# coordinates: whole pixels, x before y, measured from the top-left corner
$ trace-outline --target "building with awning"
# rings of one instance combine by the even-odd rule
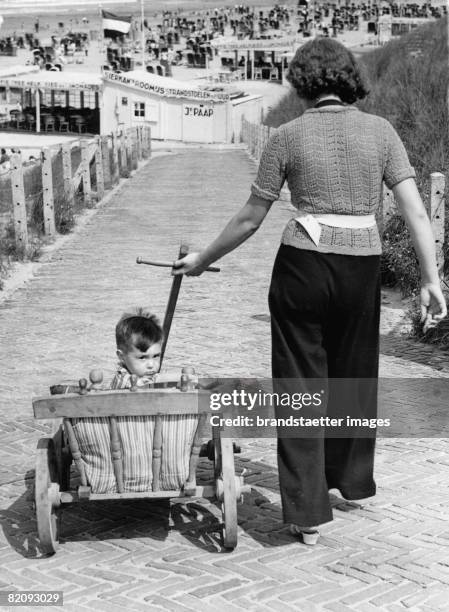
[[[45,133],[53,132],[83,134],[105,134],[144,123],[151,125],[153,138],[191,142],[225,143],[240,139],[241,116],[254,121],[261,119],[262,97],[258,95],[247,95],[232,85],[228,86],[202,82],[186,82],[141,71],[119,72],[106,72],[100,74],[65,72],[39,71],[7,75],[0,73],[0,108],[4,102],[5,111],[0,117],[0,129],[17,131],[22,130]]]
[[[287,67],[286,57],[292,57],[296,49],[310,39],[295,35],[288,36],[284,35],[276,38],[244,39],[239,40],[234,37],[219,37],[211,41],[211,46],[222,56],[231,56],[233,69],[240,68],[243,72],[243,77],[253,79],[279,80],[284,83],[284,73]],[[269,57],[268,61],[261,59]]]
[[[110,130],[129,127],[143,122],[150,123],[152,130],[152,138],[164,140],[175,140],[189,142],[224,143],[239,139],[240,133],[240,126],[235,116],[244,113],[248,120],[255,120],[260,118],[262,106],[262,97],[258,95],[247,95],[233,87],[216,86],[209,83],[186,82],[141,71],[134,71],[124,73],[104,72],[103,108],[104,120]]]
[[[100,106],[103,84],[101,75],[84,73],[49,71],[34,71],[10,75],[0,74],[0,98],[10,105],[15,105],[17,112],[10,111],[9,125],[4,127],[14,129],[26,129],[37,132],[53,132],[102,133]]]

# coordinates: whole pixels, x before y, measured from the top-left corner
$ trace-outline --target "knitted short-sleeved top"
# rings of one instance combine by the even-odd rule
[[[301,212],[317,214],[369,215],[376,213],[382,198],[382,181],[390,188],[406,178],[416,177],[402,142],[393,127],[386,119],[360,111],[352,106],[326,106],[307,110],[300,117],[281,126],[269,139],[261,158],[257,177],[251,188],[251,192],[258,197],[271,201],[277,200],[286,179],[290,190],[292,205]],[[339,228],[323,225],[318,246],[313,242],[302,226],[293,219],[287,224],[282,237],[282,243],[299,248],[329,253],[356,255],[372,255],[381,253],[381,242],[377,226],[360,229]]]

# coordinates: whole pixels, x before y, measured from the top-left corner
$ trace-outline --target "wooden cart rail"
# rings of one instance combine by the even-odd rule
[[[181,392],[175,389],[145,389],[134,392],[128,390],[106,391],[98,391],[84,395],[76,394],[69,394],[61,396],[55,396],[33,399],[33,405],[34,415],[36,419],[124,416],[148,416],[162,414],[166,415],[175,414],[200,414],[210,412],[208,397],[210,393],[200,390]]]

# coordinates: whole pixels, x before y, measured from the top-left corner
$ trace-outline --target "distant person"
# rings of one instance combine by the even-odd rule
[[[4,148],[1,148],[0,153],[0,164],[2,164],[9,161],[9,156]]]
[[[35,32],[36,33],[40,32],[39,31],[40,24],[39,23],[39,19],[36,19],[34,26]]]

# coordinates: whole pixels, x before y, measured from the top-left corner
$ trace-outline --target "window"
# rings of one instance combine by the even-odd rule
[[[134,105],[134,116],[137,117],[144,118],[145,116],[145,103],[141,102],[135,102]]]
[[[128,98],[126,97],[122,97],[121,102],[122,106],[127,106],[128,104]]]

